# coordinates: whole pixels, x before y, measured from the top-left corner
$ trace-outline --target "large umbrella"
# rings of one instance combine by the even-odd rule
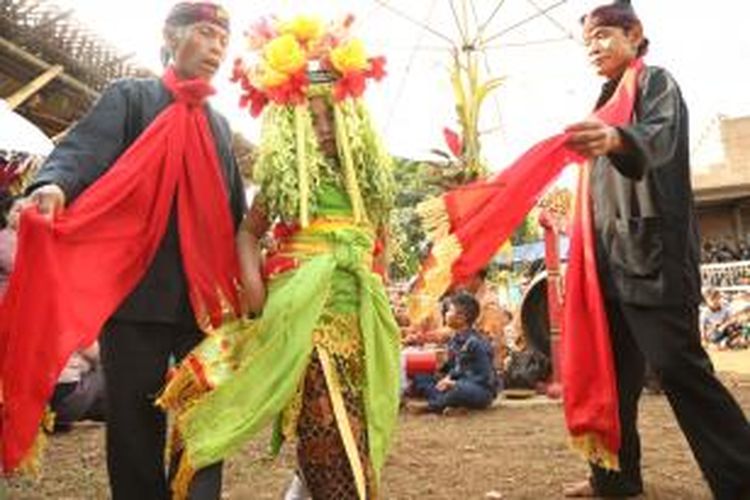
[[[406,64],[396,58],[398,67],[396,94],[392,98],[386,124],[387,132],[403,119],[401,107],[422,108],[416,116],[432,116],[434,125],[423,133],[431,135],[433,143],[440,143],[440,124],[458,129],[462,136],[464,148],[470,157],[478,152],[480,143],[486,151],[480,156],[494,164],[505,161],[522,147],[509,152],[508,119],[514,120],[512,128],[519,130],[526,125],[514,119],[513,96],[521,91],[525,94],[537,92],[538,82],[555,78],[563,82],[568,80],[559,72],[572,69],[558,63],[578,54],[578,39],[575,18],[567,0],[457,0],[402,2],[387,0],[372,0],[395,27],[403,25],[404,34],[410,26],[413,38],[407,50]],[[418,74],[430,74],[433,78],[429,85],[413,83]],[[391,46],[390,54],[399,54],[398,43],[387,36],[382,42]],[[475,152],[471,151],[473,141],[477,141]],[[461,84],[457,86],[457,73]],[[543,60],[545,64],[533,64]]]
[[[557,131],[570,120],[580,118],[582,103],[590,100],[590,93],[572,101],[568,98],[583,89],[577,83],[589,76],[579,41],[579,18],[590,0],[412,0],[408,2],[393,0],[326,0],[307,7],[294,0],[258,0],[249,4],[243,0],[226,0],[225,4],[232,13],[236,36],[233,47],[241,51],[246,44],[240,40],[242,29],[261,16],[271,14],[286,17],[301,13],[316,14],[327,20],[351,13],[356,17],[355,33],[365,40],[369,53],[387,56],[388,79],[368,89],[366,98],[392,154],[408,158],[430,158],[432,148],[446,149],[443,129],[447,127],[461,132],[451,74],[454,68],[454,54],[475,53],[481,82],[503,77],[503,85],[484,100],[478,125],[483,157],[491,169],[499,169],[541,137]],[[229,114],[233,124],[249,137],[257,136],[259,124],[237,109],[236,89],[223,87],[218,96],[218,106]],[[528,102],[545,107],[546,116],[540,120],[538,110],[527,109]],[[548,81],[560,82],[555,94],[548,92]],[[564,101],[564,110],[550,101]],[[217,81],[220,86],[224,79],[221,75]]]

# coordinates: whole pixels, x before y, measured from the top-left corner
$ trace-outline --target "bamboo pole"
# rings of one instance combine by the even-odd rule
[[[63,67],[60,65],[55,65],[50,67],[40,75],[7,98],[6,101],[9,109],[13,110],[39,91],[63,72]]]
[[[31,65],[43,70],[48,70],[52,65],[35,56],[1,36],[0,37],[0,51],[5,51]],[[87,97],[93,100],[99,97],[99,92],[86,85],[77,79],[63,73],[57,76],[62,83],[82,93]]]

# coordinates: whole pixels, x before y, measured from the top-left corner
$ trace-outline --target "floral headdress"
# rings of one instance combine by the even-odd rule
[[[341,21],[326,25],[317,17],[299,16],[287,21],[281,21],[275,18],[263,18],[246,33],[250,51],[258,55],[251,63],[239,57],[235,62],[232,81],[239,83],[243,91],[240,106],[245,107],[249,106],[252,116],[257,117],[269,102],[281,105],[293,105],[302,104],[306,98],[313,72],[326,72],[333,84],[332,96],[337,103],[349,97],[356,98],[362,96],[370,79],[379,80],[385,76],[385,57],[369,57],[362,41],[351,36],[350,29],[355,17],[350,15]]]
[[[275,19],[263,19],[247,33],[252,61],[236,60],[233,79],[244,89],[239,106],[248,108],[253,116],[263,115],[259,153],[253,168],[253,180],[260,186],[266,213],[272,220],[297,223],[304,228],[319,214],[319,190],[323,184],[332,182],[345,190],[351,203],[353,220],[357,223],[370,223],[381,226],[386,222],[393,200],[392,161],[381,142],[362,99],[368,80],[381,80],[385,74],[385,57],[368,57],[362,41],[351,36],[350,31],[354,18],[350,15],[340,22],[325,25],[316,18],[301,16],[285,22]],[[339,161],[332,162],[322,154],[316,138],[308,104],[312,97],[322,97],[332,104]]]

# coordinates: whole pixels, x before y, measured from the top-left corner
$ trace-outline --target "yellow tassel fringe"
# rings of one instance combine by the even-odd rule
[[[448,235],[450,231],[450,223],[445,203],[443,197],[437,197],[426,200],[417,206],[416,211],[422,221],[422,225],[426,232],[429,239],[435,241]]]
[[[42,459],[48,443],[47,433],[53,432],[55,419],[55,413],[47,408],[43,416],[38,432],[30,449],[19,465],[18,472],[23,475],[28,475],[32,477],[37,477],[41,469]]]
[[[604,445],[600,437],[594,434],[583,434],[585,435],[571,437],[569,443],[572,449],[577,452],[587,461],[595,464],[605,469],[616,471],[620,470],[618,455],[611,452]]]
[[[172,500],[187,500],[190,490],[190,488],[195,471],[189,459],[187,452],[183,452],[180,461],[177,471],[171,483],[172,493]]]
[[[419,323],[431,314],[440,296],[450,287],[452,280],[452,266],[464,251],[456,235],[449,235],[436,241],[432,249],[432,256],[434,260],[423,270],[422,283],[421,289],[410,296],[409,313],[412,320]]]
[[[172,412],[181,413],[193,402],[210,390],[199,381],[193,371],[183,367],[174,373],[174,376],[168,382],[165,389],[155,402],[156,406],[166,411]]]

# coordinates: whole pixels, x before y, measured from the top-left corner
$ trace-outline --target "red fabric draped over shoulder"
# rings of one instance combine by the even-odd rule
[[[2,468],[7,472],[16,470],[30,455],[46,406],[59,374],[72,352],[96,340],[105,322],[145,275],[165,232],[172,207],[176,206],[183,267],[187,278],[191,303],[199,324],[205,329],[218,326],[226,314],[240,314],[239,270],[234,241],[235,230],[216,147],[203,104],[213,89],[203,80],[180,80],[170,68],[162,79],[174,99],[98,181],[91,185],[63,212],[50,221],[31,208],[24,211],[20,226],[17,260],[6,297],[0,307],[0,373],[2,385]]]
[[[582,158],[565,146],[569,134],[559,134],[536,144],[506,169],[488,179],[455,189],[423,204],[419,210],[433,243],[431,254],[422,270],[412,304],[412,316],[419,320],[452,283],[463,282],[487,264],[565,167],[573,163],[582,163],[574,220],[571,233],[571,246],[566,281],[565,311],[563,333],[563,374],[565,414],[574,445],[588,457],[607,467],[616,468],[620,437],[616,382],[607,321],[597,274],[589,190],[589,167]],[[594,113],[595,117],[613,126],[630,123],[635,102],[638,78],[644,63],[640,59],[633,62],[623,76],[614,94],[605,105]]]

